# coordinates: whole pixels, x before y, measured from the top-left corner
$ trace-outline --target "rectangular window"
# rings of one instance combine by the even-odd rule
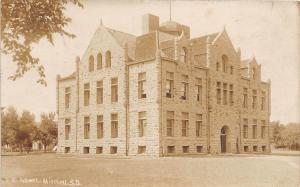
[[[196,78],[196,100],[202,104],[202,79],[198,78]]]
[[[111,102],[118,102],[118,79],[116,78],[112,78],[111,81]]]
[[[258,147],[257,146],[253,146],[253,152],[257,152],[258,151]]]
[[[96,93],[97,91],[96,96],[96,100],[97,104],[103,104],[103,81],[97,81],[96,85],[97,83],[97,88]]]
[[[262,92],[261,101],[261,110],[265,110],[265,102],[266,94],[263,90]]]
[[[232,66],[230,66],[230,74],[233,75],[234,73],[234,67]]]
[[[65,140],[69,140],[70,133],[71,127],[70,122],[72,121],[69,119],[65,119]]]
[[[197,146],[196,149],[197,153],[201,153],[203,150],[203,146]]]
[[[70,147],[65,147],[65,153],[70,153]]]
[[[70,101],[71,93],[71,89],[72,88],[68,87],[66,88],[65,89],[65,108],[69,108],[70,106]]]
[[[167,136],[174,136],[174,111],[167,111]]]
[[[111,138],[115,138],[118,137],[118,114],[111,114]]]
[[[139,133],[139,137],[141,137],[145,136],[146,119],[146,112],[139,112],[138,114],[139,120],[138,125]]]
[[[89,154],[89,147],[83,147],[83,153],[85,154]]]
[[[167,98],[171,98],[173,97],[174,81],[174,73],[170,72],[166,72],[166,96]]]
[[[188,128],[189,118],[189,114],[188,113],[184,113],[183,111],[182,116],[182,136],[186,136],[184,137],[188,136]]]
[[[117,152],[117,146],[111,146],[110,149],[110,154],[116,154]]]
[[[243,88],[243,108],[248,108],[248,89],[247,88]]]
[[[90,84],[89,83],[85,83],[84,86],[84,106],[88,106],[90,102]]]
[[[244,139],[248,138],[248,119],[243,119],[243,138],[246,138]]]
[[[175,151],[175,146],[167,146],[167,152],[170,153],[174,153]]]
[[[244,146],[244,152],[249,152],[249,147],[248,146]]]
[[[202,132],[203,131],[202,127],[203,129],[202,124],[202,114],[196,114],[196,135],[197,137],[201,137],[202,136]]]
[[[221,82],[217,82],[217,104],[221,104]]]
[[[234,98],[233,86],[231,83],[229,86],[229,102],[230,106],[233,106],[234,101],[233,96]]]
[[[84,117],[84,139],[89,139],[90,137],[90,118],[88,117]]]
[[[183,100],[187,100],[188,98],[188,76],[186,75],[182,75],[181,91],[181,99]]]
[[[252,92],[252,109],[256,109],[257,105],[257,92],[258,91],[254,90]]]
[[[227,89],[227,83],[223,83],[223,105],[227,105],[227,91],[228,87]]]
[[[103,147],[96,147],[96,154],[102,154],[103,152]]]
[[[266,133],[266,125],[265,127],[266,123],[265,120],[262,120],[261,123],[262,127],[261,125],[261,137],[263,140],[266,136],[265,137]]]
[[[182,146],[182,149],[183,153],[189,153],[189,146]]]
[[[99,139],[103,138],[103,130],[104,132],[103,125],[103,115],[97,115],[97,138]]]
[[[266,146],[262,146],[262,151],[265,152],[266,152]]]
[[[253,120],[252,133],[252,138],[255,139],[257,138],[257,120]]]
[[[146,151],[146,146],[138,146],[138,154],[144,154]]]
[[[148,97],[147,96],[145,90],[146,78],[146,74],[144,71],[143,73],[139,73],[138,76],[138,97],[139,99],[144,98]]]

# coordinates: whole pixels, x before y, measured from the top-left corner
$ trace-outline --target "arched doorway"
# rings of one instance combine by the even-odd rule
[[[229,133],[229,128],[227,126],[223,126],[221,130],[220,138],[221,144],[221,153],[226,153],[228,150],[228,146],[227,148],[228,143]]]

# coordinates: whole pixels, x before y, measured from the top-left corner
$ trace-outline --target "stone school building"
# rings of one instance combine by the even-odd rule
[[[190,27],[174,21],[168,21],[161,24],[158,16],[148,14],[143,17],[143,35],[137,36],[105,27],[101,23],[95,32],[86,50],[81,58],[77,57],[75,64],[76,69],[74,73],[66,77],[57,76],[58,147],[58,152],[63,153],[93,154],[106,155],[131,156],[136,155],[161,156],[197,154],[245,153],[256,153],[269,152],[270,82],[261,81],[261,67],[254,57],[249,59],[241,59],[241,50],[234,47],[225,29],[223,31],[193,38],[190,37]]]

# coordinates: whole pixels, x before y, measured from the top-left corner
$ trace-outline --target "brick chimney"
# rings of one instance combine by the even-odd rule
[[[148,32],[156,31],[159,27],[159,17],[151,14],[147,14],[143,16],[143,29],[142,27],[143,34],[150,33]]]

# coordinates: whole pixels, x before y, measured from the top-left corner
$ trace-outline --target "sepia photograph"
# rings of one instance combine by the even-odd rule
[[[0,62],[1,152],[1,187],[141,187],[300,187],[300,3],[296,1],[221,1],[187,0],[1,0],[1,58]]]

